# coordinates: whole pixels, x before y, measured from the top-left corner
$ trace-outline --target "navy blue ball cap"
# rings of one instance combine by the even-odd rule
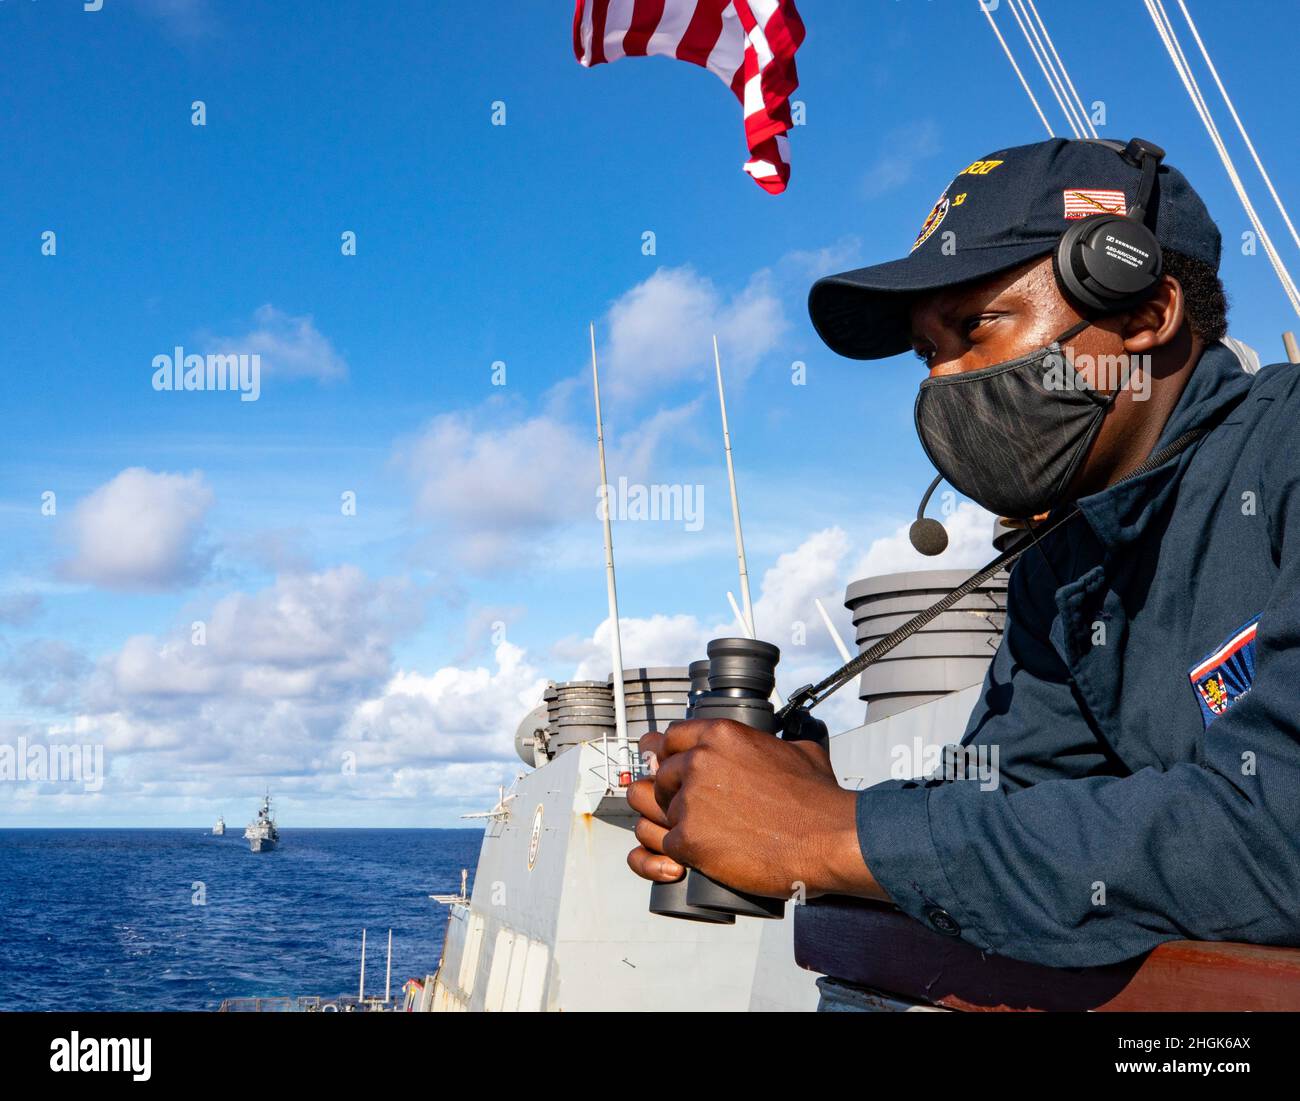
[[[816,332],[833,351],[854,359],[880,359],[907,351],[911,346],[909,309],[918,294],[990,277],[1052,253],[1064,232],[1078,219],[1101,213],[1124,213],[1136,198],[1142,171],[1120,155],[1124,143],[1059,138],[995,151],[958,172],[928,214],[906,258],[822,278],[810,289],[809,310]],[[1197,259],[1219,269],[1221,235],[1201,198],[1177,169],[1161,163],[1147,220],[1162,247]]]

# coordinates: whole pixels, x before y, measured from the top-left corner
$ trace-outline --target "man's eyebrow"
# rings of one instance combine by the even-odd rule
[[[973,290],[946,297],[933,306],[930,315],[945,325],[974,310],[985,312],[1006,309],[1007,305],[1003,300],[1008,288],[1003,288],[990,297]],[[909,325],[909,339],[913,345],[924,342],[925,338],[919,334]]]
[[[929,310],[930,316],[937,316],[940,322],[945,323],[951,321],[954,314],[960,311],[962,302],[961,298],[954,299],[948,296],[940,298]],[[909,338],[913,344],[923,342],[925,338],[918,334],[914,328],[909,323]]]

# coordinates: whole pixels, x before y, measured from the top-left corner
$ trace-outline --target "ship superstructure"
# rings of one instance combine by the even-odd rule
[[[618,782],[619,762],[608,712],[593,682],[548,687],[545,700],[521,722],[515,743],[529,766],[489,817],[471,896],[451,896],[445,944],[437,973],[426,978],[419,1008],[440,1011],[635,1010],[814,1010],[817,1004],[816,975],[794,963],[792,906],[783,920],[737,919],[733,926],[678,920],[648,913],[649,886],[626,867],[636,819]],[[1002,630],[1007,576],[1000,575],[914,638],[913,644],[891,660],[879,663],[860,686],[868,721],[831,739],[832,762],[842,785],[857,790],[906,771],[918,775],[946,743],[959,741]],[[855,582],[845,602],[854,614],[859,648],[867,649],[881,632],[934,600],[933,590],[951,588],[950,571],[919,571]],[[662,689],[653,722],[659,729],[684,713],[690,676],[684,667],[624,671],[628,701]],[[581,699],[583,740],[575,742],[565,735],[579,725],[560,701]],[[631,741],[648,728],[629,727]]]
[[[278,830],[271,811],[271,798],[267,792],[255,818],[245,829],[244,836],[249,842],[251,851],[255,853],[267,852],[275,848],[279,840]]]

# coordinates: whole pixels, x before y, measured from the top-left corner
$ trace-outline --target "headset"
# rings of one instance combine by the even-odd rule
[[[1149,296],[1163,275],[1162,251],[1153,230],[1149,225],[1149,212],[1160,163],[1166,154],[1162,148],[1144,139],[1134,138],[1125,146],[1107,139],[1092,139],[1115,150],[1125,161],[1142,171],[1135,200],[1125,214],[1101,214],[1078,220],[1064,232],[1052,257],[1058,284],[1079,305],[1105,313],[1122,311],[1138,304]]]

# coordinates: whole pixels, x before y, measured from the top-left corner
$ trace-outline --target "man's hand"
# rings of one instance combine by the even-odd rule
[[[637,874],[652,881],[670,882],[681,878],[687,865],[736,890],[786,899],[802,889],[807,897],[830,892],[885,898],[863,862],[857,838],[855,794],[838,786],[827,752],[812,742],[786,742],[731,721],[686,720],[673,723],[667,734],[649,733],[640,738],[640,753],[658,758],[656,776],[635,782],[628,791],[629,805],[642,816],[635,827],[640,846],[629,853],[628,864]]]

